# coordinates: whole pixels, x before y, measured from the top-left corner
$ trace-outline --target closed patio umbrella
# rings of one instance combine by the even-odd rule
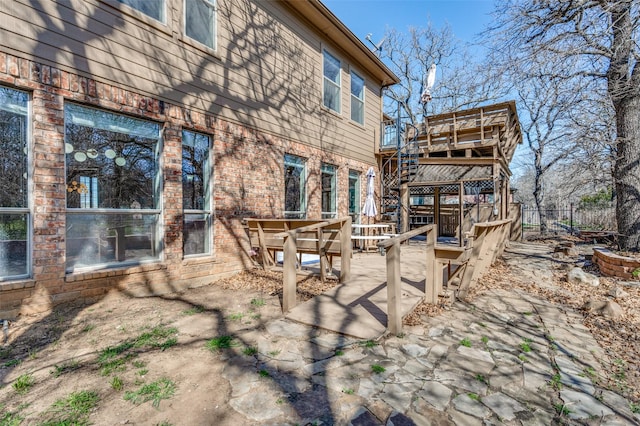
[[[375,185],[375,173],[373,167],[370,167],[367,173],[367,189],[365,202],[362,211],[362,215],[369,217],[375,217],[377,214],[377,209],[375,203],[374,197]]]

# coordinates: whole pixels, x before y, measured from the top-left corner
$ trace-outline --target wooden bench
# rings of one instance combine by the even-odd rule
[[[348,232],[350,241],[351,220],[349,216],[341,219],[319,220],[275,219],[258,219],[254,218],[244,219],[249,238],[251,247],[257,249],[260,260],[265,269],[271,269],[277,266],[277,253],[282,251],[284,260],[284,253],[285,239],[290,231],[295,231],[297,267],[302,265],[301,254],[319,255],[321,281],[327,278],[327,272],[333,270],[333,256],[342,256],[342,247],[341,240],[347,220],[349,228]]]

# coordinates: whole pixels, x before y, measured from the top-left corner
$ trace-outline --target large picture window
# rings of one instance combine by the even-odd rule
[[[185,256],[206,254],[210,253],[211,230],[210,171],[210,138],[205,135],[184,130],[182,134],[182,176],[184,221],[183,236],[183,251]]]
[[[215,44],[216,26],[216,6],[214,0],[185,0],[184,15],[185,34],[189,37],[212,49],[216,48]]]
[[[285,203],[285,210],[284,214],[286,218],[302,219],[306,217],[306,159],[292,155],[285,154],[284,165]]]
[[[324,106],[340,114],[341,96],[341,64],[339,60],[325,50],[323,53],[323,102]]]
[[[364,125],[364,79],[357,74],[351,71],[351,120],[360,124]]]
[[[155,123],[68,103],[65,107],[65,133],[67,209],[66,246],[66,265],[68,270],[89,266],[129,263],[158,259],[159,249],[157,234],[160,213],[159,206],[160,180],[158,162],[160,146],[160,126]]]
[[[165,16],[165,0],[118,0],[119,2],[127,5],[149,16],[154,19],[163,23],[167,22],[166,21]]]
[[[30,241],[31,225],[29,203],[29,176],[28,171],[29,133],[28,129],[29,97],[27,93],[0,86],[0,280],[27,277],[30,272]]]
[[[322,218],[325,219],[333,218],[337,217],[337,205],[336,200],[337,196],[336,187],[336,168],[335,166],[323,163],[321,167],[321,198]]]

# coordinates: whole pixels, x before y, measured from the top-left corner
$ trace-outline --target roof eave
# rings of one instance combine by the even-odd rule
[[[280,0],[290,8],[294,10],[307,19],[310,24],[340,47],[358,63],[380,80],[382,86],[385,87],[400,83],[400,80],[362,41],[319,0]]]

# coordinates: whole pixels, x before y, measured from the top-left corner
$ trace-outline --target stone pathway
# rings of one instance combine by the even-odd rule
[[[269,323],[265,330],[249,332],[238,337],[258,349],[255,356],[238,355],[230,358],[223,375],[232,385],[231,406],[247,418],[247,424],[274,425],[499,425],[532,425],[568,424],[629,425],[640,424],[640,414],[632,413],[629,402],[618,394],[598,387],[592,379],[603,368],[597,360],[603,356],[603,350],[595,341],[577,313],[518,291],[492,290],[475,299],[472,304],[455,303],[451,309],[419,326],[407,327],[404,336],[388,336],[377,342],[363,342],[282,319]],[[516,245],[506,255],[507,262],[523,266],[530,255]],[[544,280],[546,274],[531,270],[531,279]],[[532,267],[541,269],[545,260],[538,257]]]

